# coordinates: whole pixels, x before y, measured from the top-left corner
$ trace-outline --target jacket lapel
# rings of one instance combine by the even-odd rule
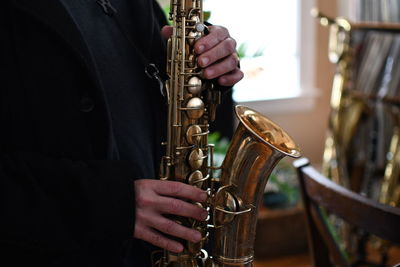
[[[13,0],[14,6],[18,9],[31,15],[55,31],[65,42],[69,44],[72,49],[80,56],[80,58],[89,71],[97,86],[100,88],[99,81],[95,69],[94,63],[90,53],[77,26],[70,15],[59,0],[42,0],[38,1],[26,0]]]
[[[102,103],[98,103],[97,108],[97,112],[99,112],[102,119],[91,120],[98,125],[93,127],[92,131],[96,131],[96,135],[101,139],[96,147],[100,157],[110,157],[112,149],[111,135],[112,137],[111,122],[111,118],[107,106],[105,98],[105,93],[101,85],[92,56],[75,22],[59,0],[41,0],[37,1],[29,0],[10,0],[15,8],[32,16],[46,25],[62,38],[73,50],[86,68],[96,90],[94,93],[100,94],[100,98],[95,97]],[[100,134],[101,129],[105,130],[104,134]]]

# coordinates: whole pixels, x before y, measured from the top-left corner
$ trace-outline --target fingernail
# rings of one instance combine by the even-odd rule
[[[197,232],[193,233],[192,238],[192,242],[195,242],[196,243],[200,241],[202,237],[201,236],[200,232],[195,231]]]
[[[200,195],[200,198],[201,202],[205,202],[207,200],[207,196],[208,197],[206,192],[202,192]]]
[[[220,79],[220,84],[223,85],[225,85],[227,81],[227,79],[223,78]]]
[[[206,75],[204,76],[208,79],[211,79],[213,76],[215,72],[213,71],[215,70],[210,69],[208,70],[206,70],[204,74]]]
[[[198,53],[202,53],[204,51],[205,47],[204,45],[200,45],[197,50]]]
[[[183,246],[180,244],[178,244],[174,246],[174,252],[177,252],[178,253],[183,251]]]
[[[209,212],[205,211],[204,212],[203,211],[201,215],[203,216],[201,216],[203,220],[206,220],[207,216],[208,218],[208,213]]]
[[[201,58],[201,64],[202,66],[206,66],[208,64],[209,60],[209,58],[205,57],[203,58]]]

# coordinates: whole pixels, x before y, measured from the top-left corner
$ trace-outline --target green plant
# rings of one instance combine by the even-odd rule
[[[259,57],[264,55],[265,47],[261,47],[257,49],[257,51],[252,54],[249,54],[248,51],[248,43],[245,42],[240,44],[237,49],[237,53],[240,59],[247,58],[245,57],[252,58]]]
[[[267,207],[274,208],[282,208],[291,207],[297,205],[299,198],[299,188],[295,171],[289,161],[283,158],[277,165],[272,172],[269,178],[267,185],[266,192],[264,198],[264,203]]]
[[[210,134],[209,135],[208,140],[210,144],[214,144],[214,152],[224,157],[227,152],[229,146],[229,142],[227,138],[222,138],[220,133],[218,132],[214,132]]]

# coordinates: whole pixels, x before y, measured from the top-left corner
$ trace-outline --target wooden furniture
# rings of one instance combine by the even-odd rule
[[[292,207],[294,208],[272,210],[263,208],[259,210],[257,225],[257,233],[255,238],[254,251],[256,260],[262,260],[299,254],[303,253],[303,254],[307,253],[307,234],[304,230],[306,226],[304,220],[304,210],[300,207]]]
[[[306,158],[301,158],[293,163],[297,170],[303,201],[305,212],[308,231],[308,238],[312,262],[314,267],[333,267],[335,264],[341,267],[358,266],[348,261],[336,243],[326,220],[326,212],[336,215],[352,225],[356,226],[372,234],[394,243],[400,244],[400,208],[396,208],[378,203],[351,191],[333,182],[321,174],[311,166]]]
[[[383,204],[400,207],[400,67],[400,23],[366,22],[351,21],[342,17],[330,18],[315,10],[313,14],[320,20],[321,25],[330,27],[329,58],[337,66],[332,86],[331,109],[321,172],[335,182],[353,191],[378,201]],[[338,235],[344,240],[346,251],[350,258],[364,258],[368,256],[367,248],[376,245],[361,231],[358,235],[348,234],[349,227],[343,223]],[[389,256],[388,251],[391,247],[386,245],[379,248],[381,259],[381,266],[387,266],[386,260]],[[363,5],[368,7],[371,1],[356,1]],[[366,13],[366,9],[357,9],[357,12]],[[374,4],[383,3],[388,1],[373,1]],[[393,12],[399,13],[398,6]]]

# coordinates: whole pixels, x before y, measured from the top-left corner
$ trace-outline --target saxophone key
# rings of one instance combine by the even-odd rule
[[[187,61],[186,61],[189,68],[191,68],[193,70],[197,69],[196,68],[196,61],[197,57],[195,55],[191,54],[191,56],[190,54]]]
[[[197,30],[195,31],[191,31],[187,37],[187,39],[186,39],[189,45],[192,46],[196,40],[198,40],[201,36],[201,35]]]
[[[195,171],[189,175],[188,182],[189,184],[199,188],[202,188],[203,182],[208,179],[208,177],[204,177],[203,173],[201,171],[197,170]]]
[[[204,159],[208,157],[206,156],[205,156],[203,151],[202,150],[198,148],[191,151],[191,152],[189,155],[188,161],[191,168],[194,170],[200,169],[203,165]]]
[[[199,94],[201,91],[202,87],[202,83],[201,79],[196,76],[194,76],[190,78],[187,85],[187,90],[192,94]]]
[[[198,97],[192,97],[188,102],[186,106],[186,108],[182,108],[182,110],[186,110],[188,115],[189,119],[195,119],[193,120],[199,119],[202,117],[205,111],[205,105],[203,101]]]
[[[186,132],[186,138],[187,142],[191,145],[196,144],[194,145],[199,145],[203,132],[200,126],[198,125],[193,125],[189,126]]]

